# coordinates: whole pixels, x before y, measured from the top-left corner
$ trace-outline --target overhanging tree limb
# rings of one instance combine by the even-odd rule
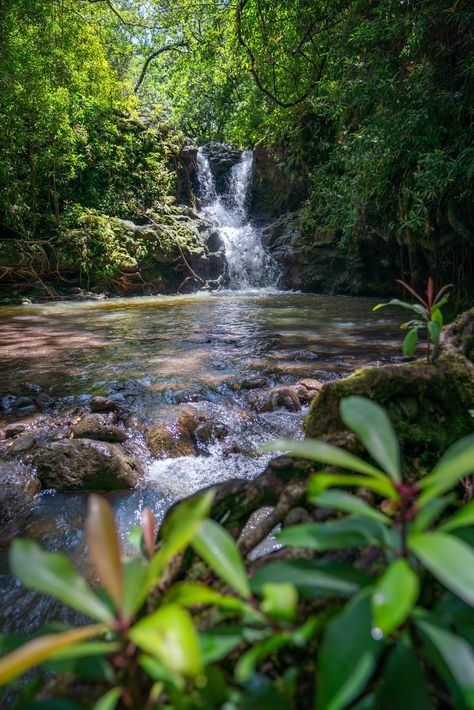
[[[175,50],[179,51],[179,48],[187,46],[187,42],[183,40],[178,42],[166,45],[151,53],[147,58],[144,64],[139,77],[134,88],[134,92],[137,93],[144,79],[150,63],[161,54],[165,52]]]
[[[257,62],[254,54],[252,50],[245,40],[242,28],[242,14],[249,0],[240,0],[236,10],[236,29],[238,42],[247,54],[250,60],[250,65],[249,70],[256,84],[260,91],[275,103],[281,107],[286,108],[294,107],[308,98],[321,78],[325,66],[326,56],[323,56],[317,72],[316,76],[307,90],[302,94],[294,99],[287,101],[280,99],[277,95],[275,81],[274,82],[274,90],[273,92],[266,88],[263,83],[257,70]],[[312,23],[297,46],[293,49],[293,54],[301,53],[301,49],[305,42],[311,34],[313,28],[315,23]],[[276,64],[272,61],[272,68]]]

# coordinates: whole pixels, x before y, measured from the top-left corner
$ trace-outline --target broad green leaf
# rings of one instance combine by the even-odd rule
[[[264,451],[286,451],[290,455],[304,458],[328,465],[351,470],[355,472],[365,474],[383,481],[387,478],[384,473],[361,459],[347,452],[341,448],[321,441],[310,439],[306,439],[302,441],[287,439],[283,439],[266,445],[261,449]]]
[[[288,635],[275,633],[267,639],[254,645],[239,658],[235,667],[234,677],[238,683],[245,683],[250,680],[256,668],[257,664],[269,655],[277,651],[284,646],[292,643],[292,638]]]
[[[324,523],[309,523],[288,527],[276,535],[277,539],[285,545],[292,547],[302,547],[316,550],[322,552],[328,550],[361,547],[369,544],[373,544],[383,547],[388,543],[388,537],[386,538],[384,526],[378,521],[371,520],[357,515],[351,515],[339,520],[331,520]]]
[[[67,557],[59,553],[51,553],[43,551],[35,541],[17,539],[12,542],[9,555],[10,567],[14,575],[27,587],[57,598],[62,602],[86,615],[101,621],[110,621],[113,617],[112,611],[90,588],[83,577],[78,574]]]
[[[199,641],[202,653],[203,663],[207,665],[220,660],[225,657],[241,644],[243,640],[242,627],[215,627],[206,630],[199,633]]]
[[[156,681],[162,682],[181,693],[185,685],[185,679],[180,675],[171,671],[157,659],[146,654],[141,654],[138,659],[139,664],[145,671],[149,677]]]
[[[430,532],[411,535],[407,541],[410,549],[430,572],[450,590],[471,606],[474,606],[474,552],[471,546],[455,537],[442,532]]]
[[[188,613],[180,607],[174,604],[160,607],[157,611],[147,616],[135,624],[129,632],[129,637],[134,644],[159,660],[168,670],[187,676],[196,676],[201,670],[202,666],[200,650],[197,634],[192,619]]]
[[[192,544],[195,550],[214,571],[228,584],[243,597],[250,597],[250,588],[247,580],[246,571],[239,551],[231,535],[215,521],[209,519],[204,521],[200,529],[192,540]]]
[[[296,616],[298,601],[298,594],[294,585],[289,582],[274,583],[270,582],[262,586],[262,600],[260,605],[260,609],[269,616],[279,621],[292,621]]]
[[[300,559],[298,560],[272,562],[259,569],[252,578],[251,583],[252,590],[257,594],[261,594],[264,585],[268,583],[281,583],[290,580],[304,598],[314,598],[327,596],[340,597],[350,597],[371,580],[369,576],[350,565],[328,560],[312,560]]]
[[[394,501],[399,501],[399,495],[392,483],[386,476],[384,481],[367,476],[347,474],[331,474],[320,472],[313,475],[310,479],[308,487],[308,494],[311,498],[319,496],[329,488],[335,486],[343,486],[345,485],[358,488],[360,487],[372,490],[379,495]]]
[[[198,605],[214,605],[224,609],[240,611],[248,607],[241,599],[228,595],[223,595],[203,584],[195,582],[182,582],[176,584],[168,591],[163,599],[163,603],[171,603],[178,604],[185,607],[190,607]]]
[[[123,590],[122,607],[124,616],[127,620],[134,615],[143,604],[147,595],[147,590],[146,583],[148,575],[148,568],[142,557],[134,557],[123,562]]]
[[[440,341],[441,327],[437,321],[433,320],[428,322],[427,326],[428,330],[431,340],[435,346],[438,346]]]
[[[310,499],[312,503],[320,507],[335,509],[350,513],[356,513],[362,516],[390,525],[392,524],[391,519],[371,506],[359,497],[353,495],[344,491],[333,489]]]
[[[376,638],[389,635],[404,622],[416,602],[419,592],[419,581],[417,576],[406,560],[398,559],[390,565],[374,587],[372,597],[373,633]]]
[[[328,625],[317,661],[319,676],[317,703],[318,710],[341,710],[349,705],[363,690],[375,669],[378,657],[384,648],[382,642],[374,640],[371,635],[371,616],[369,593],[365,592],[351,601]]]
[[[443,328],[444,321],[442,313],[438,305],[434,305],[432,311],[432,321],[437,323],[441,332],[442,326]]]
[[[415,651],[407,639],[401,639],[390,653],[384,665],[381,673],[382,681],[376,693],[375,709],[380,710],[432,710],[434,706],[421,664]]]
[[[372,311],[377,311],[383,307],[390,306],[397,306],[405,309],[410,310],[425,318],[427,317],[427,312],[425,308],[420,304],[413,304],[396,299],[392,299],[388,302],[379,304],[372,309]]]
[[[418,332],[417,328],[413,328],[408,331],[403,341],[402,348],[403,355],[408,358],[410,358],[414,355],[418,342]]]
[[[474,500],[471,500],[446,521],[445,523],[441,525],[439,529],[445,532],[449,532],[462,527],[474,526]]]
[[[452,495],[433,498],[421,507],[411,524],[411,529],[412,533],[424,531],[442,513],[445,508],[451,504],[456,497],[453,493]]]
[[[122,694],[122,688],[118,687],[111,689],[104,694],[93,706],[92,710],[115,710],[118,703]]]
[[[156,585],[171,558],[187,547],[195,537],[205,518],[209,513],[215,493],[213,488],[204,493],[193,497],[178,504],[165,520],[160,531],[160,536],[162,540],[162,546],[154,555],[150,562],[146,587],[147,591]]]
[[[433,471],[427,476],[421,479],[418,483],[419,487],[424,489],[420,499],[420,504],[423,504],[434,497],[440,495],[451,488],[462,478],[470,475],[474,473],[474,434],[470,434],[457,442],[446,451]]]
[[[24,672],[50,658],[60,651],[85,639],[95,636],[103,631],[102,625],[93,625],[55,634],[48,634],[35,639],[27,643],[6,656],[0,659],[0,685],[4,685]]]
[[[415,622],[425,638],[432,644],[444,662],[450,674],[464,697],[467,707],[474,707],[474,653],[471,645],[465,640],[449,631],[430,623],[421,617],[415,617]]]
[[[114,602],[117,610],[121,611],[122,605],[123,575],[121,559],[121,551],[119,538],[112,509],[104,498],[92,493],[89,498],[88,511],[86,522],[86,538],[90,558],[94,565],[100,581]]]
[[[138,523],[131,528],[131,529],[127,535],[127,539],[133,547],[135,549],[141,554],[143,549],[143,532],[141,527]]]
[[[357,396],[352,396],[342,400],[340,406],[341,417],[344,423],[359,436],[366,449],[372,457],[394,481],[401,482],[400,465],[400,454],[398,441],[392,424],[384,409],[374,402],[366,398]]]

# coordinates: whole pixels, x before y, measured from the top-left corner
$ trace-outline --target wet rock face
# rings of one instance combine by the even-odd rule
[[[84,439],[65,439],[47,444],[36,452],[32,458],[32,464],[36,468],[38,477],[43,488],[54,488],[61,491],[120,490],[134,487],[138,482],[143,474],[143,470],[138,460],[118,444],[102,442]]]
[[[225,192],[227,180],[230,169],[240,161],[243,152],[227,144],[223,144],[218,142],[213,141],[202,146],[202,150],[208,159],[215,179],[216,188],[218,193]]]
[[[257,145],[254,150],[254,163],[252,201],[251,210],[253,215],[259,219],[270,220],[284,213],[297,209],[308,195],[309,180],[303,175],[296,179],[285,166],[288,152],[282,148],[271,150],[262,145]]]
[[[262,235],[262,243],[280,267],[281,277],[281,284],[286,288],[309,291],[324,292],[331,292],[339,283],[343,283],[346,266],[346,261],[337,248],[337,242],[334,230],[328,228],[315,230],[314,234],[310,240],[307,235],[303,236],[301,221],[298,212],[291,212],[283,215],[263,228]]]
[[[86,438],[111,442],[123,442],[127,437],[126,432],[114,423],[114,419],[102,414],[95,413],[86,415],[76,424],[72,426],[72,432],[76,438]]]

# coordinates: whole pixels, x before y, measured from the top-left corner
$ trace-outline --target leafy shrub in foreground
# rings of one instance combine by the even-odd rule
[[[474,471],[474,434],[464,438],[448,450],[433,471],[419,481],[402,481],[399,446],[389,419],[379,406],[361,397],[350,397],[341,403],[342,421],[357,434],[379,468],[340,448],[318,441],[281,441],[269,446],[325,465],[309,481],[309,501],[317,507],[335,511],[334,519],[288,527],[277,535],[284,546],[305,549],[301,558],[264,563],[249,579],[237,546],[222,526],[207,518],[214,493],[207,492],[182,503],[168,517],[155,551],[156,524],[150,512],[145,510],[141,528],[133,533],[142,555],[123,561],[112,513],[104,499],[91,495],[87,525],[89,553],[102,587],[93,591],[62,554],[43,552],[33,541],[15,540],[11,553],[12,571],[26,586],[50,594],[99,623],[38,637],[0,660],[0,682],[7,683],[38,663],[91,680],[89,660],[95,665],[97,692],[96,710],[115,707],[184,708],[315,707],[322,710],[352,708],[429,708],[448,703],[453,708],[472,708],[474,703],[473,607],[474,603],[474,500],[462,506],[455,491],[460,481]],[[160,597],[157,586],[164,581],[170,561],[190,544],[207,565],[206,579],[221,578],[211,586],[195,581],[176,582]],[[333,558],[341,551],[352,554],[351,564]],[[365,489],[365,497],[353,495],[346,488]]]

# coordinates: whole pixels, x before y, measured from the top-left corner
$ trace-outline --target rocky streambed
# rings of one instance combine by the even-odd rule
[[[302,437],[302,422],[312,398],[326,382],[334,381],[363,364],[397,360],[399,352],[397,323],[371,313],[372,300],[263,291],[130,299],[17,307],[0,310],[2,377],[0,384],[0,473],[2,480],[2,611],[4,628],[30,630],[63,612],[50,602],[19,588],[9,574],[6,559],[9,541],[14,534],[35,538],[49,549],[65,549],[78,567],[85,567],[83,520],[88,490],[100,490],[110,497],[125,544],[127,534],[147,504],[161,520],[172,503],[210,484],[233,480],[252,481],[262,473],[271,458],[258,452],[260,444],[281,436]]]

